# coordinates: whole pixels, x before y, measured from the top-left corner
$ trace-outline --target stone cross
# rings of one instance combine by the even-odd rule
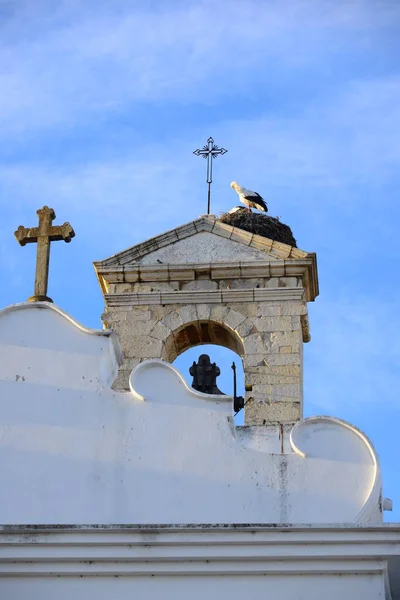
[[[43,208],[37,210],[37,214],[39,218],[39,223],[38,227],[30,228],[19,226],[14,235],[21,246],[31,243],[37,243],[37,253],[34,295],[28,298],[28,302],[37,302],[42,301],[53,302],[47,295],[50,249],[50,243],[53,241],[63,240],[68,243],[75,235],[74,230],[68,222],[58,226],[53,226],[52,222],[56,217],[54,210],[45,205]]]

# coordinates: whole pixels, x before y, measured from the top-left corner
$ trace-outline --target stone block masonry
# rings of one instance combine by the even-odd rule
[[[242,357],[245,374],[246,397],[245,424],[261,425],[277,422],[291,422],[299,420],[302,415],[302,331],[299,321],[307,308],[301,296],[298,300],[229,303],[225,302],[214,303],[188,304],[181,303],[162,305],[158,304],[141,306],[108,306],[102,318],[106,326],[115,330],[119,338],[125,360],[114,386],[117,390],[127,390],[130,372],[135,365],[150,358],[161,358],[172,363],[177,356],[190,347],[203,343],[217,344],[230,348]]]
[[[129,376],[133,367],[147,359],[160,358],[170,362],[187,349],[202,344],[217,344],[231,349],[242,358],[245,375],[245,421],[247,425],[289,424],[301,419],[303,399],[302,382],[303,360],[303,343],[310,340],[307,306],[318,294],[318,279],[315,255],[221,223],[210,214],[131,248],[94,265],[107,304],[103,318],[105,327],[114,329],[118,335],[125,360],[113,387],[119,390],[127,390]]]

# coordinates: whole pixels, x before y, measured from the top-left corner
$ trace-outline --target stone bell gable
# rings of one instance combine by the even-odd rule
[[[204,343],[218,344],[230,348],[242,357],[245,374],[246,398],[245,424],[293,423],[302,417],[302,344],[310,340],[306,302],[313,301],[318,294],[318,280],[315,254],[222,223],[212,215],[207,215],[132,247],[94,265],[105,300],[104,324],[116,331],[125,357],[114,387],[121,390],[128,389],[129,376],[133,367],[147,359],[158,358],[171,362],[186,349]]]

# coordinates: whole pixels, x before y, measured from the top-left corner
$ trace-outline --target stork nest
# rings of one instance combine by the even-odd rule
[[[219,218],[220,222],[239,228],[248,232],[262,236],[281,243],[287,244],[293,247],[297,247],[297,243],[289,226],[281,222],[278,218],[254,212],[248,212],[246,208],[238,207],[235,211],[222,214]]]

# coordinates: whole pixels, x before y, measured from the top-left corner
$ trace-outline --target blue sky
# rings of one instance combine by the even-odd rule
[[[88,326],[99,327],[103,303],[91,263],[199,216],[206,211],[205,162],[191,154],[211,136],[230,152],[215,161],[211,211],[218,215],[238,203],[228,183],[233,180],[262,194],[272,213],[291,226],[300,248],[317,252],[321,294],[309,308],[312,341],[305,348],[305,414],[330,414],[349,420],[369,434],[381,458],[385,495],[394,499],[394,512],[385,514],[388,520],[400,520],[399,443],[400,339],[398,241],[400,207],[400,4],[394,0],[181,1],[0,0],[0,232],[1,306],[24,300],[33,292],[35,246],[19,247],[12,234],[18,225],[35,226],[37,208],[46,203],[55,208],[58,222],[70,221],[77,233],[71,244],[53,243],[49,295],[64,309]],[[229,391],[231,357],[218,350],[213,357],[228,375],[221,387]]]

